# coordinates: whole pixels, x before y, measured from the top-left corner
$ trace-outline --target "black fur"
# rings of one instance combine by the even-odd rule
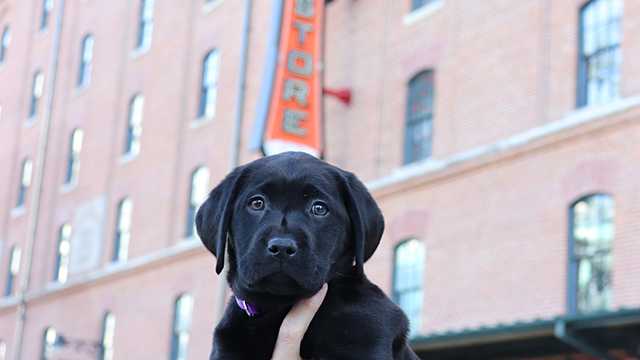
[[[377,205],[363,184],[352,174],[305,154],[290,152],[257,160],[234,170],[212,191],[196,215],[196,227],[204,245],[217,257],[216,272],[220,273],[224,265],[224,255],[228,252],[230,266],[227,279],[235,295],[257,306],[260,313],[257,317],[249,317],[232,301],[228,304],[224,317],[215,329],[211,359],[242,359],[253,360],[270,359],[282,320],[296,301],[314,295],[325,282],[329,284],[327,296],[309,327],[301,345],[301,356],[306,359],[419,359],[406,344],[408,324],[406,316],[381,290],[367,279],[363,271],[363,263],[371,257],[380,242],[384,226],[383,217]],[[293,256],[275,255],[268,251],[267,241],[276,238],[292,239],[298,250]],[[326,205],[329,213],[323,216],[311,211],[314,204]],[[263,200],[264,209],[251,208],[252,200]]]

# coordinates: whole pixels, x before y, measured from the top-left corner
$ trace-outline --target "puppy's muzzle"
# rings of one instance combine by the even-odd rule
[[[296,243],[292,238],[286,237],[274,237],[269,240],[267,244],[267,254],[272,257],[277,258],[284,261],[295,257],[298,253],[298,247]]]

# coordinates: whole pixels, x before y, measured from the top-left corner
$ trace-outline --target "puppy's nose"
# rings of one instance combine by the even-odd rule
[[[298,248],[295,242],[290,238],[273,238],[268,241],[267,248],[269,255],[284,258],[293,257],[297,252]]]

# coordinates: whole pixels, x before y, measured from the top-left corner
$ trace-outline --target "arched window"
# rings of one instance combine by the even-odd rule
[[[422,325],[423,283],[425,252],[424,245],[420,240],[414,239],[409,239],[401,243],[395,248],[394,257],[393,286],[393,299],[401,308],[406,314],[410,322],[410,335],[415,336],[419,331]]]
[[[210,118],[215,115],[216,107],[217,90],[219,71],[219,67],[220,59],[218,50],[214,49],[209,52],[204,58],[202,68],[202,73],[199,105],[198,112],[198,118]]]
[[[138,23],[138,34],[136,44],[136,49],[141,50],[148,49],[151,45],[153,30],[153,16],[154,0],[140,0],[140,9]]]
[[[9,296],[13,295],[15,279],[18,274],[20,270],[21,256],[21,252],[20,248],[16,245],[11,247],[10,256],[8,264],[7,278],[4,295]]]
[[[610,195],[602,194],[596,194],[582,197],[570,207],[569,262],[568,304],[570,313],[585,313],[609,309],[611,303],[611,279],[612,257],[611,250],[614,237],[614,201]]]
[[[102,346],[99,353],[99,360],[112,360],[114,357],[114,341],[116,321],[115,316],[108,310],[103,317],[101,342]]]
[[[192,238],[196,232],[195,229],[195,217],[198,207],[204,202],[207,197],[210,177],[210,173],[207,167],[199,167],[192,173],[191,180],[191,184],[188,201],[187,215],[186,219],[185,236],[187,238]]]
[[[41,360],[46,360],[50,359],[54,350],[58,336],[57,331],[52,327],[47,327],[43,333],[42,343],[41,356]]]
[[[78,74],[77,86],[80,87],[86,86],[89,84],[91,77],[93,55],[94,43],[94,39],[92,35],[86,35],[83,39],[82,43],[81,50]]]
[[[136,156],[140,151],[141,144],[140,140],[142,132],[142,126],[144,102],[144,97],[139,94],[135,94],[131,100],[129,106],[128,119],[125,143],[124,154],[130,156]]]
[[[47,28],[51,12],[53,9],[53,0],[42,0],[42,9],[40,25],[40,30],[43,30]]]
[[[61,283],[65,283],[67,281],[69,273],[69,268],[71,244],[71,231],[72,229],[70,224],[63,224],[60,228],[58,235],[58,240],[56,256],[56,260],[54,274],[54,281]]]
[[[65,184],[72,184],[77,182],[79,172],[80,164],[80,153],[82,148],[83,140],[83,131],[80,129],[75,129],[72,133],[70,138],[68,159],[67,164],[67,169],[65,177]]]
[[[33,78],[32,89],[29,107],[29,118],[31,119],[35,117],[37,113],[39,101],[43,94],[44,88],[44,76],[41,71],[36,71]]]
[[[433,71],[423,71],[412,78],[408,85],[408,94],[406,118],[405,135],[404,164],[407,164],[431,157],[432,147],[433,117],[434,95],[434,76]]]
[[[6,61],[8,52],[8,48],[10,43],[11,38],[11,34],[9,26],[5,26],[0,39],[0,64],[2,64]]]
[[[128,252],[131,235],[131,228],[133,204],[130,198],[126,197],[120,201],[117,208],[116,225],[114,244],[114,251],[112,260],[115,262],[126,261],[128,257]]]
[[[33,172],[33,164],[31,159],[28,158],[24,160],[23,159],[20,179],[19,186],[16,203],[16,207],[20,207],[24,206],[28,189],[31,185]]]
[[[580,48],[578,70],[578,107],[595,104],[601,104],[611,101],[619,96],[620,75],[622,56],[620,45],[622,37],[621,19],[623,15],[623,0],[591,0],[583,6],[580,12],[579,46]]]
[[[177,298],[175,303],[173,327],[172,332],[171,355],[170,360],[186,360],[189,340],[189,336],[192,318],[193,306],[193,297],[189,294],[183,294]]]

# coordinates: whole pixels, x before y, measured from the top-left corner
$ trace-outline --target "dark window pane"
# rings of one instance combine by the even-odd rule
[[[432,125],[434,96],[433,79],[433,72],[429,71],[425,71],[417,75],[409,82],[408,91],[407,112],[406,117],[404,163],[406,164],[431,157],[432,141]]]
[[[620,46],[621,36],[622,0],[592,0],[582,8],[580,16],[580,47],[578,83],[578,106],[606,103],[619,96],[620,70],[621,55]]]
[[[415,336],[421,327],[423,296],[424,252],[424,248],[422,242],[416,239],[412,239],[404,242],[396,247],[394,256],[393,299],[401,308],[406,314],[409,319],[410,323],[411,334]]]
[[[612,262],[611,249],[614,236],[614,214],[613,199],[608,195],[598,194],[586,197],[575,203],[571,209],[572,231],[570,235],[572,253],[571,259],[572,273],[576,275],[571,279],[570,290],[574,295],[575,300],[570,306],[572,312],[590,312],[608,309],[611,303],[611,268]]]

